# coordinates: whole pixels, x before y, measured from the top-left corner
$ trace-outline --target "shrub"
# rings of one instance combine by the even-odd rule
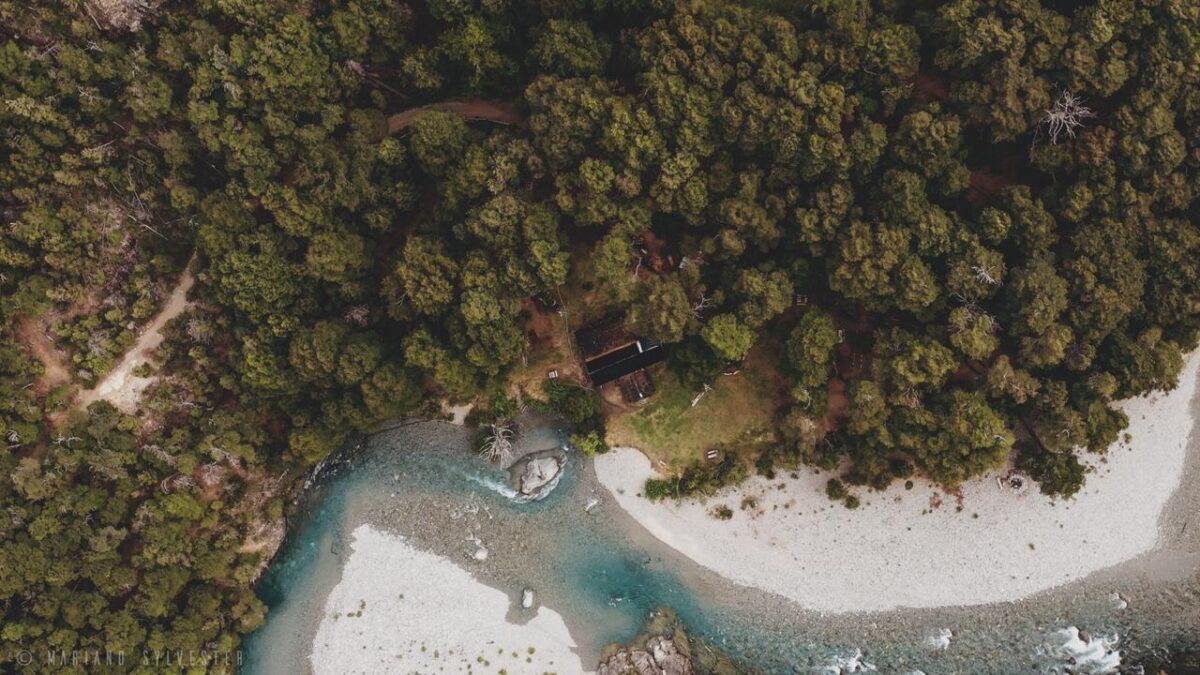
[[[827,482],[826,489],[826,493],[829,498],[836,501],[844,498],[848,495],[848,491],[842,481],[836,478],[832,478]]]
[[[710,494],[721,488],[742,483],[748,476],[748,468],[739,454],[726,452],[720,462],[714,463],[701,461],[688,466],[679,475],[662,479],[648,479],[643,492],[648,499],[680,498],[700,494]]]
[[[519,406],[516,400],[502,393],[497,393],[492,400],[490,410],[492,416],[496,419],[506,419],[514,417],[519,414],[520,410]]]
[[[544,381],[543,390],[547,400],[535,402],[533,405],[538,409],[560,415],[576,426],[591,428],[602,428],[600,421],[600,408],[598,399],[593,392],[579,385],[555,379]]]
[[[774,458],[772,454],[768,452],[764,452],[759,456],[755,462],[755,466],[756,472],[770,480],[774,479],[776,475],[774,468]]]
[[[578,384],[557,380],[548,380],[543,383],[543,391],[546,397],[545,401],[534,400],[531,405],[537,410],[561,416],[573,426],[575,432],[568,441],[589,456],[599,453],[607,452],[608,448],[603,440],[605,433],[604,421],[598,398],[594,392]]]
[[[672,496],[672,490],[673,482],[669,480],[652,479],[648,479],[644,486],[643,493],[646,498],[652,501],[658,501]]]
[[[1053,497],[1070,498],[1082,488],[1087,470],[1074,453],[1055,453],[1023,448],[1017,459],[1017,467],[1026,472],[1040,484],[1040,489],[1043,494]]]
[[[585,456],[592,457],[598,454],[606,453],[609,449],[602,437],[597,431],[593,430],[583,434],[577,433],[571,435],[568,440],[569,444],[580,450]]]

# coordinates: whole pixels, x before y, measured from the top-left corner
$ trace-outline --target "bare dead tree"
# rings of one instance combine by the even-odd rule
[[[144,445],[144,450],[168,466],[175,467],[178,462],[178,458],[167,451],[157,444]]]
[[[702,293],[700,300],[694,304],[691,309],[692,313],[695,318],[700,319],[703,311],[712,306],[713,302],[711,298],[703,294]]]
[[[963,299],[964,304],[962,308],[966,311],[971,322],[982,324],[989,328],[995,327],[996,322],[993,316],[980,308],[974,299]],[[963,325],[956,328],[954,332],[959,332],[966,329],[967,325]]]
[[[159,485],[160,491],[164,494],[169,494],[177,490],[182,489],[190,490],[195,487],[195,482],[191,475],[184,474],[176,474],[162,480]]]
[[[220,481],[224,473],[224,469],[220,465],[213,463],[208,463],[201,466],[199,470],[199,476],[202,483],[206,486],[210,486],[215,484]]]
[[[213,445],[210,440],[209,447],[209,454],[215,461],[228,463],[231,467],[241,467],[241,458],[218,447],[219,446]]]
[[[85,87],[77,85],[78,96],[81,101],[90,103],[97,100],[99,93],[97,89],[93,87]]]
[[[916,84],[909,82],[897,86],[884,88],[880,92],[885,95],[896,94],[900,96],[906,96],[914,90]]]
[[[681,258],[678,268],[682,270],[692,265],[701,266],[705,263],[704,255],[703,251],[698,251],[691,255],[686,255]]]
[[[515,434],[510,425],[502,423],[494,423],[489,426],[489,430],[485,436],[480,455],[490,461],[503,464],[513,456]]]
[[[975,274],[977,280],[991,286],[995,286],[999,284],[998,280],[993,275],[992,270],[980,265],[976,265],[971,268]]]
[[[210,342],[213,334],[213,326],[206,320],[198,315],[194,315],[188,319],[186,327],[186,332],[189,338],[197,343],[206,344]]]
[[[404,96],[401,92],[389,85],[373,72],[361,63],[353,59],[344,61],[346,68],[356,75],[359,79],[379,87],[399,96]]]
[[[369,308],[364,305],[358,305],[349,309],[343,316],[344,321],[352,325],[360,326],[366,326],[369,320]]]
[[[1046,127],[1051,143],[1056,145],[1060,136],[1065,133],[1068,138],[1075,138],[1076,130],[1084,126],[1084,120],[1095,117],[1095,112],[1083,104],[1083,99],[1074,95],[1068,91],[1063,91],[1052,107],[1046,111],[1039,124],[1039,128]]]
[[[93,12],[89,2],[84,2],[83,5],[86,13],[91,19],[94,23],[99,31],[103,32],[104,28],[103,27]]]

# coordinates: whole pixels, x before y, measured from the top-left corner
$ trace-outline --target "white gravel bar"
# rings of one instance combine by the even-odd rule
[[[919,479],[910,491],[898,483],[882,493],[858,490],[863,506],[853,511],[829,500],[823,491],[830,474],[805,469],[794,479],[785,471],[772,482],[756,476],[739,488],[723,491],[705,502],[651,502],[640,496],[645,480],[655,474],[648,459],[635,448],[618,448],[595,459],[596,474],[621,506],[656,537],[698,563],[734,581],[787,597],[810,609],[832,613],[982,604],[1017,600],[1129,560],[1155,548],[1161,540],[1160,523],[1169,499],[1181,483],[1193,428],[1192,406],[1200,363],[1200,350],[1188,356],[1177,389],[1120,403],[1130,420],[1131,442],[1117,442],[1104,457],[1091,455],[1085,459],[1095,467],[1082,491],[1072,499],[1052,502],[1033,486],[1021,492],[999,485],[1000,471],[962,485],[960,498]],[[732,520],[720,521],[707,513],[716,505],[727,505],[735,512]],[[747,495],[757,504],[742,508]]]

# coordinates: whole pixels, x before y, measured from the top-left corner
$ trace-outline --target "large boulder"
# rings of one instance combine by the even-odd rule
[[[558,448],[527,455],[519,459],[508,468],[512,485],[517,492],[517,501],[534,501],[542,499],[552,492],[561,477],[566,461],[566,454]]]
[[[655,664],[660,668],[663,675],[691,675],[692,669],[690,658],[680,653],[674,641],[664,636],[658,636],[650,639],[647,645],[647,649],[653,658]]]
[[[554,456],[545,456],[532,459],[525,463],[524,469],[521,475],[519,489],[522,494],[531,495],[535,494],[557,477],[561,470],[562,466],[561,460]]]
[[[680,652],[673,639],[663,636],[655,636],[648,640],[644,649],[621,649],[600,664],[596,675],[692,675],[693,671],[690,659]]]

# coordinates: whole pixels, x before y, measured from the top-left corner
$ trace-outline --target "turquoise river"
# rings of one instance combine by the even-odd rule
[[[1063,629],[1076,625],[1088,635],[1113,637],[1124,663],[1200,644],[1194,628],[1197,584],[1163,589],[1121,589],[1122,597],[1142,593],[1127,609],[1107,591],[1051,592],[1022,603],[939,610],[904,610],[872,614],[820,615],[773,595],[733,584],[685,559],[649,535],[618,507],[596,479],[589,460],[570,452],[564,478],[550,496],[540,502],[514,502],[503,472],[468,453],[469,431],[441,422],[412,422],[360,439],[315,471],[290,524],[290,537],[257,588],[271,610],[266,624],[246,639],[243,672],[253,675],[308,672],[308,653],[329,592],[337,583],[346,557],[349,533],[362,522],[405,536],[419,547],[455,560],[464,560],[464,513],[480,520],[491,554],[487,565],[470,569],[480,581],[510,594],[515,604],[522,588],[536,588],[540,603],[564,616],[585,664],[597,663],[604,646],[633,638],[656,608],[671,607],[691,631],[740,662],[770,673],[878,672],[883,673],[1065,673],[1118,672],[1076,663],[1061,651]],[[559,432],[543,421],[522,436],[526,451],[559,446]],[[953,647],[939,651],[930,640],[945,629],[953,632]]]

